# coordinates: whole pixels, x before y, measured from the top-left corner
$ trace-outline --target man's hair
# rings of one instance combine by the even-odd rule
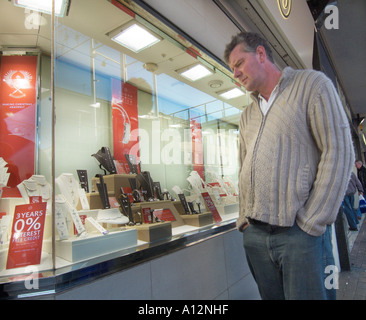
[[[273,57],[272,55],[272,51],[267,41],[260,36],[260,35],[256,33],[246,32],[241,32],[234,36],[233,36],[231,41],[226,47],[224,54],[225,63],[229,63],[229,57],[234,48],[239,44],[242,44],[244,52],[256,52],[257,46],[262,46],[265,48],[266,54],[269,60],[274,63]]]

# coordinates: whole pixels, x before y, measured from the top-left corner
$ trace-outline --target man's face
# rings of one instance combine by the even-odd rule
[[[355,165],[357,169],[360,169],[362,165],[362,163],[358,162],[356,162]]]
[[[243,47],[240,43],[232,51],[229,57],[229,65],[232,71],[235,78],[249,91],[259,91],[260,93],[260,88],[263,84],[264,80],[262,74],[262,59],[261,52],[264,47],[258,47],[256,52],[244,52]]]

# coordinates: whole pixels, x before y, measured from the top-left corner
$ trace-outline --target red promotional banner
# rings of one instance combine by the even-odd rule
[[[129,167],[125,155],[132,155],[139,162],[139,148],[138,125],[137,93],[137,88],[130,84],[121,82],[120,80],[112,79],[112,105],[113,127],[113,152],[115,160],[121,164],[126,174],[129,173]]]
[[[2,56],[0,69],[0,155],[8,164],[10,174],[8,186],[15,187],[22,181],[28,178],[34,174],[35,160],[36,113],[36,94],[37,72],[37,56]]]
[[[212,214],[213,218],[215,222],[221,222],[222,220],[222,219],[208,192],[204,192],[203,194],[202,192],[202,196],[208,208]]]
[[[12,232],[9,247],[6,269],[9,269],[40,264],[41,258],[44,227],[47,203],[43,202],[41,203],[19,205],[15,207],[14,218],[13,217]]]
[[[192,143],[192,152],[193,170],[197,172],[204,181],[205,179],[204,167],[203,158],[203,149],[202,132],[201,123],[197,120],[191,119],[190,123],[191,127]]]

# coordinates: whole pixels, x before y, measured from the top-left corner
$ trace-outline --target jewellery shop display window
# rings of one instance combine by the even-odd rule
[[[142,250],[147,245],[169,241],[177,236],[217,226],[237,218],[238,210],[237,176],[238,172],[238,122],[242,108],[249,99],[245,90],[236,83],[224,66],[153,16],[129,1],[129,7],[121,1],[84,0],[68,1],[59,7],[64,11],[58,13],[58,1],[54,1],[55,18],[44,8],[26,7],[23,1],[3,1],[0,6],[2,30],[7,30],[0,38],[1,51],[0,172],[1,201],[0,206],[0,278],[7,279],[29,273],[29,267],[41,272],[108,260],[111,254]]]

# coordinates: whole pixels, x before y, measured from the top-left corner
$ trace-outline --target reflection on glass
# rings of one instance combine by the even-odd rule
[[[232,128],[237,128],[237,118],[240,110],[212,96],[186,84],[164,73],[154,74],[144,69],[142,62],[110,47],[95,41],[68,27],[58,24],[57,45],[56,84],[60,94],[58,113],[57,158],[57,172],[75,171],[76,167],[81,165],[94,175],[99,172],[90,156],[90,152],[95,152],[95,148],[104,145],[113,146],[113,135],[111,123],[111,108],[113,87],[112,82],[116,81],[122,84],[126,81],[137,89],[137,96],[139,148],[142,169],[151,171],[155,180],[159,180],[166,189],[181,181],[192,169],[192,121],[198,122],[205,133],[205,129],[215,130],[215,141],[219,141],[218,131],[221,123],[232,123]],[[212,162],[212,159],[224,159],[216,154],[223,151],[215,147],[207,158],[202,157],[202,165],[216,165],[222,167],[223,163]],[[75,162],[71,163],[65,159],[71,150],[75,155]],[[174,170],[180,172],[176,179],[167,178]],[[100,108],[90,108],[91,102],[99,102]],[[203,140],[207,140],[207,134],[202,134]],[[231,168],[237,165],[231,163]],[[160,152],[156,153],[156,146]],[[236,172],[232,172],[233,178]]]

